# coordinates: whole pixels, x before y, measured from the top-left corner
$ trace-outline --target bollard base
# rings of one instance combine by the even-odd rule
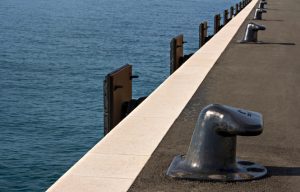
[[[237,43],[244,44],[264,44],[264,42],[260,41],[254,41],[256,42],[242,40],[238,40]]]
[[[174,178],[181,179],[197,180],[206,181],[218,181],[222,182],[239,181],[248,181],[258,179],[264,177],[267,173],[267,169],[263,166],[259,164],[249,161],[237,160],[236,163],[235,169],[222,169],[218,170],[204,171],[197,167],[192,167],[188,166],[185,162],[185,155],[177,155],[173,160],[167,172],[167,175]]]

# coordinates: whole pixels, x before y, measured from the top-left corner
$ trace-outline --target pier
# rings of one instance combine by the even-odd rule
[[[299,34],[300,26],[300,2],[293,0],[279,1],[269,0],[262,20],[253,20],[254,13],[259,1],[253,0],[243,9],[201,48],[195,53],[145,100],[110,132],[66,173],[47,190],[52,191],[135,191],[140,192],[153,191],[298,191],[300,187],[300,150],[299,146],[300,124],[300,88],[300,60],[297,56],[300,52],[300,38]],[[238,137],[237,152],[237,157],[257,162],[266,166],[269,175],[261,179],[248,182],[206,182],[174,179],[166,176],[166,172],[175,155],[186,154],[199,113],[204,107],[212,103],[218,103],[260,112],[264,118],[264,130],[261,136],[253,137]],[[259,31],[258,38],[258,43],[239,43],[243,38],[248,22],[253,22],[266,26],[266,31]]]

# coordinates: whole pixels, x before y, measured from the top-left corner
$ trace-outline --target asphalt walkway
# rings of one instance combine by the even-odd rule
[[[263,20],[254,22],[264,25],[267,29],[258,33],[258,39],[264,43],[258,44],[241,44],[237,43],[243,36],[247,23],[251,21],[254,14],[253,10],[203,82],[178,118],[174,123],[137,178],[129,191],[221,191],[300,191],[300,185],[300,97],[300,0],[268,0],[267,13],[263,14]],[[174,156],[180,154],[186,154],[198,115],[202,108],[211,103],[219,103],[260,112],[264,118],[264,131],[262,135],[255,137],[238,137],[237,152],[238,157],[265,165],[269,172],[268,176],[260,180],[247,182],[225,183],[200,182],[196,181],[178,180],[168,178],[165,174]]]

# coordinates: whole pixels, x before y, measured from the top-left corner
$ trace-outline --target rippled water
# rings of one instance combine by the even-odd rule
[[[236,0],[153,0],[149,1],[135,0],[14,0],[0,0],[0,155],[0,191],[44,191],[56,180],[90,148],[103,137],[103,117],[102,82],[106,74],[126,63],[134,64],[134,73],[141,77],[134,81],[134,96],[138,97],[150,94],[169,74],[169,41],[174,36],[184,32],[187,43],[185,47],[187,53],[195,51],[198,45],[198,26],[201,21],[206,20],[212,21],[213,15],[220,12],[237,2]]]

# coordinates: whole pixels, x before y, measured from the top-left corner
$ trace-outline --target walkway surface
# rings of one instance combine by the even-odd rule
[[[129,191],[221,191],[300,191],[300,185],[300,85],[300,0],[268,0],[267,11],[263,16],[263,20],[254,22],[266,26],[266,31],[259,32],[258,37],[262,44],[241,44],[235,43],[242,38],[247,23],[252,20],[253,11],[248,17],[224,52],[218,60],[188,104],[174,123],[149,160],[131,187]],[[264,118],[264,131],[262,135],[255,137],[238,137],[237,156],[243,159],[260,163],[266,166],[269,172],[268,176],[260,180],[248,182],[226,183],[216,183],[169,179],[165,174],[167,169],[175,155],[186,153],[198,115],[202,108],[211,103],[219,103],[260,112]]]

